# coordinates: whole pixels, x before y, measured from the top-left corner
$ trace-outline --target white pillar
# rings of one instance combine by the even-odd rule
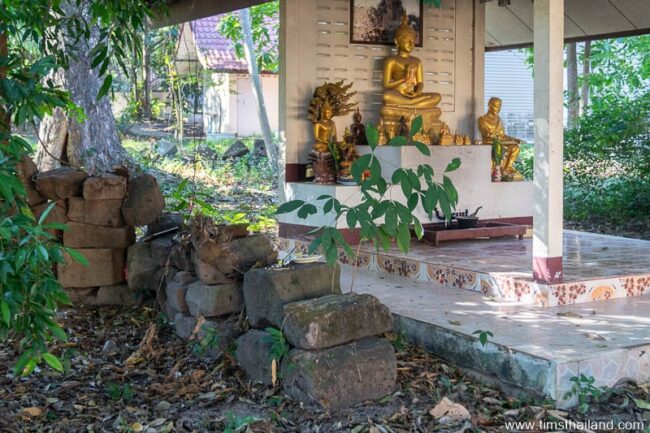
[[[533,274],[535,280],[541,283],[553,283],[562,281],[563,219],[563,84],[564,0],[534,0],[534,115],[535,119],[534,170],[535,202],[533,216]]]

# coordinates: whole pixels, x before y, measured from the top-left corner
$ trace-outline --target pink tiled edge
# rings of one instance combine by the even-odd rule
[[[546,285],[533,282],[526,276],[507,275],[500,273],[486,273],[402,258],[384,254],[360,252],[356,265],[361,268],[418,280],[436,282],[451,287],[477,291],[507,302],[515,302],[543,307],[551,307],[650,294],[650,274],[590,280],[552,285]],[[296,252],[304,253],[308,251],[309,243],[305,241],[281,238],[278,247],[283,251],[288,251],[295,247]],[[353,266],[352,260],[344,251],[339,250],[339,263]]]

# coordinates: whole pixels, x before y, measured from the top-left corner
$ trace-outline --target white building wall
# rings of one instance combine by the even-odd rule
[[[236,89],[237,125],[237,129],[238,135],[242,136],[261,135],[262,133],[257,112],[257,104],[252,91],[252,83],[248,75],[240,75],[236,77],[237,91]],[[262,75],[262,85],[266,109],[272,131],[277,132],[278,128],[279,98],[278,79],[277,75]]]

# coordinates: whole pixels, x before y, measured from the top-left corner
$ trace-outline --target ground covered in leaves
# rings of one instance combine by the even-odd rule
[[[38,371],[27,378],[14,377],[10,372],[17,355],[12,343],[0,350],[0,432],[237,432],[352,432],[356,433],[510,431],[505,422],[552,420],[556,417],[574,420],[589,419],[645,420],[650,427],[650,414],[639,407],[650,400],[647,390],[631,385],[607,391],[599,403],[590,403],[586,415],[553,411],[550,403],[511,397],[486,384],[471,379],[455,368],[394,336],[392,340],[398,352],[398,386],[395,392],[379,402],[363,404],[345,411],[329,412],[302,407],[284,397],[281,386],[266,387],[249,383],[228,353],[219,359],[210,359],[201,355],[200,344],[181,341],[151,307],[122,309],[80,307],[61,312],[61,321],[70,337],[69,342],[54,347],[54,352],[64,360],[66,372],[62,374],[46,370]],[[471,420],[445,424],[430,415],[430,410],[444,397],[465,406],[472,416]]]

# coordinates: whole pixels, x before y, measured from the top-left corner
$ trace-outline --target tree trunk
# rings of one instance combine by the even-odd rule
[[[2,141],[2,144],[6,144],[9,140],[9,136],[11,132],[11,114],[9,111],[5,111],[5,106],[0,106],[0,137]],[[8,47],[7,34],[3,32],[0,35],[0,58],[7,59],[8,55]],[[7,67],[3,65],[0,69],[0,80],[4,80],[7,75]],[[1,92],[0,96],[3,96]]]
[[[143,86],[142,90],[143,94],[142,113],[145,120],[152,120],[151,95],[151,51],[148,42],[147,36],[145,36],[143,43]]]
[[[90,65],[92,60],[87,53],[97,44],[99,36],[97,27],[92,26],[89,39],[68,40],[64,41],[66,51],[74,50],[70,57],[68,70],[59,70],[52,79],[71,93],[72,100],[84,111],[85,119],[80,122],[73,118],[69,118],[58,108],[52,116],[45,117],[40,125],[39,138],[41,142],[35,159],[40,170],[46,170],[58,167],[62,164],[85,168],[91,173],[99,173],[109,171],[117,166],[126,164],[129,159],[120,142],[109,100],[106,96],[96,100],[102,81],[96,70],[91,69]],[[68,16],[78,13],[88,16],[88,3],[83,1],[79,7],[74,1],[62,2],[62,8]]]
[[[568,127],[570,128],[574,126],[579,115],[580,107],[580,99],[578,91],[578,76],[577,55],[576,42],[567,44],[567,89],[568,117]]]
[[[244,42],[244,50],[252,85],[253,94],[257,103],[257,112],[265,145],[266,152],[273,167],[277,167],[278,159],[278,151],[273,141],[273,137],[265,105],[264,97],[253,42],[250,14],[248,9],[240,9],[239,16],[243,34]]]
[[[590,94],[589,78],[590,74],[590,63],[591,41],[586,41],[584,46],[582,62],[583,71],[582,72],[582,82],[581,99],[582,113],[584,113],[586,109],[589,104]]]

